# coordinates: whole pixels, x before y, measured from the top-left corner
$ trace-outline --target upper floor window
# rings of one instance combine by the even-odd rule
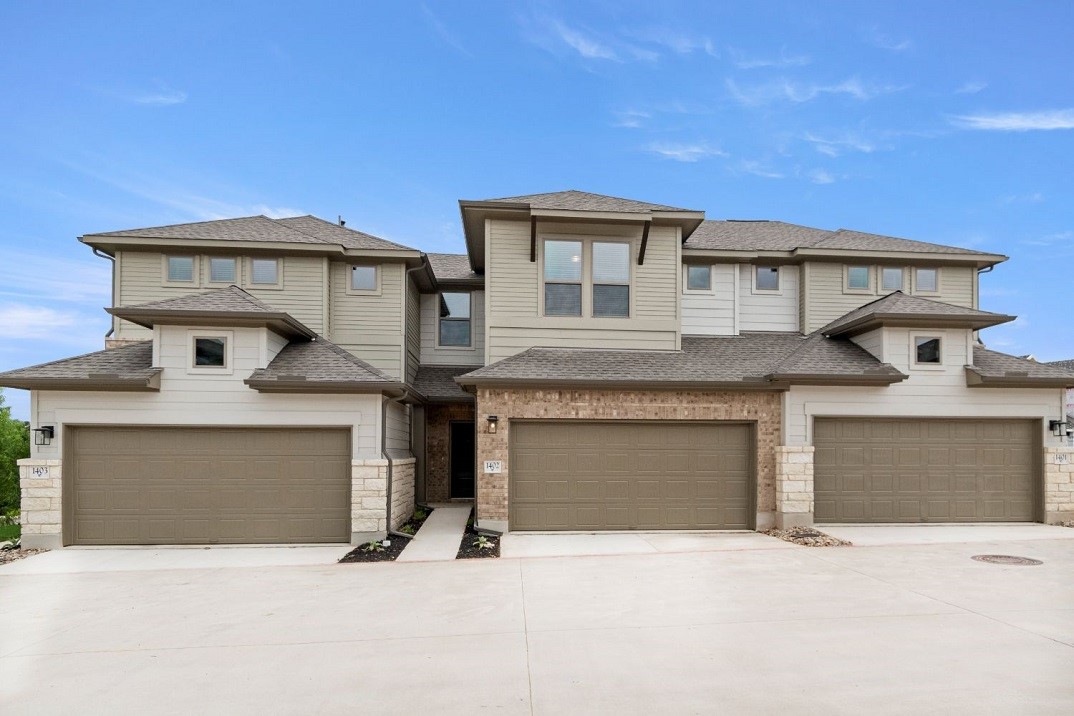
[[[546,316],[582,316],[582,241],[545,240],[544,245],[544,312]]]
[[[250,279],[252,284],[275,285],[279,283],[279,264],[278,259],[263,259],[255,258],[251,260],[251,274]]]
[[[882,276],[882,290],[889,291],[902,290],[904,286],[904,272],[902,268],[898,267],[884,267],[881,272]]]
[[[762,291],[780,291],[780,285],[779,267],[765,266],[755,266],[754,286],[755,290]]]
[[[167,256],[167,280],[170,282],[181,282],[194,283],[195,279],[194,265],[195,261],[194,257],[190,256]]]
[[[471,316],[471,294],[467,292],[442,292],[439,297],[440,310],[439,315],[439,345],[449,347],[468,347],[472,345]]]
[[[210,282],[231,283],[236,280],[236,258],[223,258],[213,257],[209,259],[209,278]]]
[[[919,365],[937,365],[942,363],[942,342],[939,337],[929,336],[915,336],[914,341],[914,346],[915,350],[914,359],[915,363]]]
[[[351,289],[358,291],[375,291],[377,287],[377,266],[364,266],[356,265],[351,267]]]
[[[193,366],[197,368],[226,367],[227,341],[225,337],[193,337]]]
[[[915,271],[915,281],[916,291],[933,293],[938,291],[938,269],[934,268],[917,268]]]
[[[871,287],[870,266],[848,266],[846,270],[847,289],[868,291]]]
[[[630,312],[630,244],[622,242],[593,242],[592,247],[593,317],[628,317]]]
[[[708,291],[712,289],[711,278],[712,266],[701,266],[691,265],[687,267],[687,290],[692,291]]]

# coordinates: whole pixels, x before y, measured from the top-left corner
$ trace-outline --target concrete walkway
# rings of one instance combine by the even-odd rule
[[[468,503],[432,504],[433,510],[413,539],[397,557],[396,561],[408,562],[443,561],[455,560],[473,506]]]
[[[961,543],[972,543],[1038,540],[1074,540],[1074,529],[1052,525],[1029,523],[975,523],[971,524],[930,524],[818,525],[817,529],[836,537],[850,541],[857,546],[910,545]]]
[[[615,555],[692,552],[787,549],[798,549],[798,546],[766,535],[750,531],[726,532],[680,532],[597,533],[509,533],[501,536],[501,558],[516,558]]]
[[[333,565],[354,547],[347,544],[330,544],[326,545],[252,545],[230,546],[120,547],[69,547],[49,552],[0,566],[0,575],[69,574],[91,572],[116,572],[183,569],[214,569],[240,567],[260,568],[290,566]]]

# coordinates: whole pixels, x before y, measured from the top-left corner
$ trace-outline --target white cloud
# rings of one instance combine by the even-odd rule
[[[811,182],[818,184],[830,184],[835,182],[835,177],[830,173],[824,170],[816,169],[809,174]]]
[[[881,32],[879,28],[873,27],[866,32],[866,40],[875,47],[886,50],[896,52],[902,52],[910,49],[913,45],[913,41],[908,38],[897,38],[885,33]]]
[[[726,85],[733,98],[742,105],[750,107],[762,106],[780,101],[799,103],[809,102],[825,95],[845,95],[861,101],[866,101],[881,95],[901,91],[905,86],[864,84],[859,78],[853,77],[838,83],[832,84],[823,84],[796,82],[785,79],[749,86],[740,85],[730,78],[726,80]]]
[[[624,110],[615,112],[616,120],[612,126],[624,128],[641,128],[651,116],[649,112],[638,110]]]
[[[738,164],[738,170],[742,172],[763,178],[774,179],[780,179],[785,178],[785,175],[769,168],[762,162],[755,160],[744,160]]]
[[[54,339],[69,333],[71,329],[78,327],[81,321],[79,314],[73,311],[62,311],[47,307],[16,303],[2,303],[0,307],[0,338],[8,338],[24,340],[47,339]]]
[[[552,27],[558,35],[560,40],[574,50],[583,57],[589,59],[596,59],[619,60],[618,56],[614,50],[582,31],[567,26],[559,21],[552,21]]]
[[[1040,192],[1018,195],[1006,195],[999,200],[1003,204],[1034,204],[1043,202],[1045,200],[1044,195]]]
[[[740,51],[734,48],[728,48],[733,64],[740,69],[750,69],[776,67],[804,66],[811,63],[811,58],[806,55],[788,55],[785,50],[781,50],[780,55],[774,58],[747,57]]]
[[[704,158],[718,156],[728,156],[722,150],[711,147],[704,143],[687,144],[659,142],[648,145],[646,149],[650,152],[671,160],[690,163],[696,162]]]
[[[712,57],[719,57],[719,51],[708,37],[692,35],[664,28],[664,29],[649,30],[642,32],[630,32],[630,36],[641,41],[661,46],[681,55],[686,55],[696,52],[702,52]]]
[[[1028,245],[1049,247],[1060,245],[1068,245],[1074,243],[1074,231],[1068,230],[1066,231],[1058,232],[1031,239],[1027,239],[1021,242]]]
[[[470,57],[474,56],[472,52],[464,45],[455,33],[451,31],[424,2],[420,6],[423,17],[426,23],[443,42],[457,51]]]
[[[553,54],[561,55],[566,51],[588,60],[601,60],[621,63],[625,62],[640,61],[652,62],[660,59],[660,53],[615,36],[597,32],[587,28],[570,25],[558,18],[546,15],[521,17],[524,37],[533,44]],[[685,48],[685,40],[679,39],[673,42],[674,46],[680,50]],[[673,41],[667,39],[663,44]]]
[[[972,115],[964,115],[951,118],[951,124],[966,129],[996,131],[1021,131],[1074,129],[1074,109],[1051,110],[1020,112],[984,112]]]
[[[976,94],[982,91],[988,87],[988,83],[981,81],[970,81],[965,83],[955,90],[955,94]]]
[[[818,152],[827,156],[836,157],[848,151],[853,151],[865,153],[871,153],[877,150],[876,144],[857,135],[847,134],[841,136],[825,137],[808,132],[803,138],[808,142],[812,143]]]
[[[185,103],[188,96],[185,92],[177,90],[163,90],[158,92],[135,95],[130,98],[135,104],[158,106],[167,106]]]
[[[16,297],[23,300],[40,299],[55,301],[67,301],[97,305],[111,304],[111,265],[106,260],[91,256],[87,247],[85,260],[31,254],[15,251],[6,252],[5,261],[0,263],[0,296]]]

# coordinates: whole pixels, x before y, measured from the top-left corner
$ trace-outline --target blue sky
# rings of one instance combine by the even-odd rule
[[[982,280],[982,308],[1020,314],[1020,321],[982,334],[993,348],[1050,360],[1074,357],[1071,285],[1074,244],[1074,54],[1070,44],[1074,5],[1068,3],[620,2],[268,3],[29,2],[0,4],[0,149],[4,170],[0,176],[0,371],[98,349],[107,328],[108,265],[74,240],[83,233],[251,214],[345,216],[350,226],[430,251],[462,251],[457,200],[574,188],[706,210],[709,218],[771,218],[832,229],[841,227],[990,250],[1013,257]],[[28,394],[5,390],[18,416],[28,416]]]

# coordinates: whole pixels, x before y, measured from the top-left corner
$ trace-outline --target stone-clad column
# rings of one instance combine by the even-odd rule
[[[812,525],[814,520],[814,446],[776,446],[776,482],[777,526],[783,528]]]
[[[23,548],[55,549],[63,546],[62,523],[62,460],[27,458],[19,460],[21,496],[20,517]]]
[[[1044,449],[1044,474],[1045,522],[1050,523],[1074,521],[1074,447],[1048,447]]]

